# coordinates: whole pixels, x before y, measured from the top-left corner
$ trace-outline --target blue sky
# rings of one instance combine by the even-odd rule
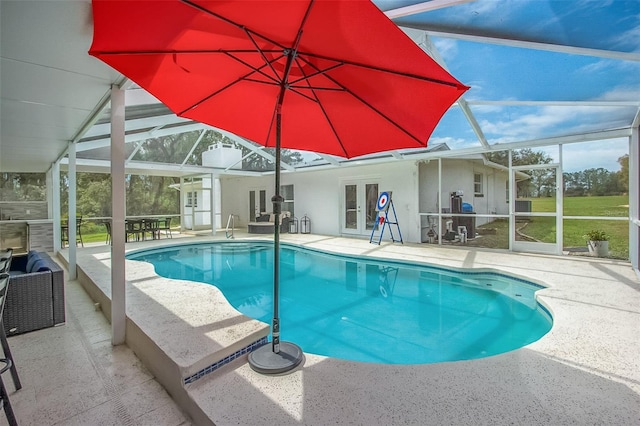
[[[640,99],[640,62],[486,44],[434,37],[433,41],[443,57],[451,73],[458,79],[471,87],[465,96],[466,100],[575,101],[608,100],[633,101]],[[640,54],[640,1],[606,0],[478,0],[473,2],[395,20],[399,24],[428,23],[431,27],[453,30],[461,28],[480,30],[499,37],[517,35],[520,39]],[[573,106],[475,106],[470,107],[490,143],[521,141],[598,130],[628,127],[638,107]],[[620,169],[616,159],[627,153],[627,140],[589,144],[591,154],[578,152],[577,147],[565,147],[565,171],[574,171],[594,167],[604,167],[611,170]],[[477,139],[460,110],[454,107],[444,118],[432,136],[432,142],[447,142],[453,149],[479,145]],[[376,2],[382,9],[386,10],[417,2]]]

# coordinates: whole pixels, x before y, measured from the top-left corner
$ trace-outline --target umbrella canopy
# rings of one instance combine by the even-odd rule
[[[93,0],[94,38],[90,53],[113,67],[155,96],[178,115],[223,129],[268,147],[276,147],[276,113],[282,85],[286,90],[282,103],[282,147],[350,157],[401,148],[426,147],[430,135],[444,113],[468,87],[464,86],[431,59],[370,1],[245,1],[162,0],[158,1],[111,1]]]
[[[94,38],[89,54],[99,58],[147,90],[180,116],[212,125],[276,150],[275,194],[273,198],[274,224],[274,313],[272,325],[272,351],[267,351],[265,346],[250,354],[249,361],[255,371],[276,374],[291,370],[302,362],[302,351],[294,344],[280,341],[278,302],[279,268],[279,217],[282,200],[280,193],[280,147],[291,148],[349,157],[401,148],[426,147],[431,133],[446,110],[468,89],[439,66],[368,0],[232,1],[210,0],[93,0]]]

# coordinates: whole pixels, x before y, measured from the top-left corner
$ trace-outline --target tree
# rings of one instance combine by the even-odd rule
[[[519,197],[544,197],[552,196],[555,192],[555,176],[553,170],[547,169],[531,169],[524,172],[529,176],[529,179],[518,183],[517,193]],[[530,148],[526,148],[512,151],[512,166],[519,166],[547,164],[552,163],[552,158],[547,154],[541,151],[534,151]],[[508,151],[498,151],[485,154],[486,158],[490,161],[504,166],[508,166]]]
[[[512,152],[512,165],[517,166],[547,164],[552,162],[552,158],[547,154],[541,151],[534,151],[528,147],[524,149],[514,150]],[[506,167],[508,166],[508,151],[497,151],[483,154],[488,160]]]
[[[156,214],[176,214],[180,212],[179,193],[168,186],[172,183],[178,183],[175,178],[158,176],[127,175],[125,180],[126,206],[126,214],[130,216]],[[76,210],[77,214],[86,217],[108,217],[112,216],[111,203],[111,177],[107,174],[83,173],[79,172],[76,176],[77,191]],[[66,216],[68,212],[68,177],[66,173],[61,173],[61,216]]]
[[[617,159],[619,164],[620,164],[621,168],[617,175],[619,188],[622,192],[626,193],[628,192],[629,176],[629,155],[627,154]]]
[[[581,196],[585,195],[586,191],[584,184],[583,177],[583,173],[579,171],[580,172],[570,172],[564,173],[564,194],[567,196]]]
[[[170,164],[183,164],[202,165],[202,154],[213,144],[222,143],[233,146],[242,150],[243,168],[262,171],[274,169],[271,161],[257,154],[251,155],[249,149],[214,130],[204,130],[178,134],[148,139],[127,147],[131,161],[152,162]],[[125,183],[127,215],[132,216],[155,214],[177,214],[180,210],[180,193],[170,186],[179,183],[179,178],[161,176],[127,175]],[[77,213],[86,217],[111,217],[111,185],[110,174],[77,173]],[[68,175],[61,173],[61,215],[66,215],[68,211]],[[297,164],[303,161],[299,152],[283,149],[281,152],[282,160],[290,164]],[[275,157],[275,149],[269,148],[264,150]]]
[[[275,170],[275,164],[270,160],[256,153],[246,158],[243,163],[243,168],[247,170],[258,171],[262,171]],[[294,151],[287,149],[281,149],[281,162],[293,165],[299,164],[303,162],[302,156],[298,151]],[[262,148],[263,151],[275,157],[276,153],[275,148]],[[244,147],[243,148],[243,157],[251,151]]]
[[[46,175],[43,173],[0,173],[0,200],[5,201],[46,201],[46,196],[45,190],[46,188]]]
[[[598,196],[624,193],[628,191],[628,166],[629,156],[625,155],[617,159],[621,166],[621,170],[617,172],[612,172],[603,168],[592,168],[570,173],[563,173],[563,187],[565,196],[582,196],[587,195]],[[537,197],[552,196],[555,192],[555,178],[551,169],[532,169],[523,171],[530,179],[518,183],[518,196],[525,197]],[[552,158],[543,152],[536,152],[529,148],[512,151],[512,166],[520,166],[544,164],[552,163]],[[508,167],[508,151],[485,153],[486,158],[491,161]]]

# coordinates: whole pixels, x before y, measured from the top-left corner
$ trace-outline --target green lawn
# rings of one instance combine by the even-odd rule
[[[585,234],[590,230],[597,229],[602,230],[610,237],[609,244],[611,257],[628,259],[628,238],[629,226],[627,221],[565,219],[563,224],[564,234],[563,247],[582,247],[586,246]],[[628,196],[604,196],[600,197],[564,197],[564,216],[595,216],[628,217]],[[554,218],[533,217],[522,231],[532,237],[545,242],[555,242],[555,234],[556,230]],[[537,212],[550,212],[555,211],[555,198],[533,198],[532,203],[532,211]]]
[[[105,226],[103,224],[99,224],[88,221],[84,221],[81,227],[82,237],[84,243],[98,242],[106,242],[106,237],[107,235]]]
[[[564,215],[569,216],[618,216],[627,217],[629,200],[628,196],[603,196],[595,197],[564,197]],[[555,211],[555,198],[532,198],[532,210],[535,212],[551,212]]]

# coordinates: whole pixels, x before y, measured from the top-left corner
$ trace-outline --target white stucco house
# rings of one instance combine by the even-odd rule
[[[468,210],[470,205],[475,214],[473,218],[476,227],[487,222],[489,218],[475,216],[482,214],[508,214],[508,186],[509,176],[507,168],[486,160],[482,154],[459,158],[430,161],[424,160],[386,161],[380,157],[351,161],[345,166],[318,170],[318,167],[298,168],[296,173],[282,173],[281,186],[285,201],[283,208],[299,219],[305,215],[311,219],[311,232],[319,234],[370,237],[373,223],[376,217],[375,207],[380,191],[392,192],[392,201],[404,242],[424,242],[429,225],[428,216],[438,213],[440,206],[443,213],[451,213],[451,192],[462,193],[462,201]],[[225,175],[220,177],[222,216],[236,215],[236,226],[246,226],[258,212],[271,211],[271,197],[275,194],[273,176],[250,177]],[[445,144],[429,149],[448,150]],[[442,184],[439,188],[438,173],[442,174]]]
[[[171,187],[181,192],[181,217],[183,218],[181,228],[191,230],[211,229],[212,221],[216,230],[222,226],[220,193],[221,195],[220,179],[213,176],[196,176],[183,178],[180,184],[171,185]],[[202,155],[202,165],[209,167],[235,169],[241,168],[242,158],[241,151],[229,145],[218,143],[210,146]]]

